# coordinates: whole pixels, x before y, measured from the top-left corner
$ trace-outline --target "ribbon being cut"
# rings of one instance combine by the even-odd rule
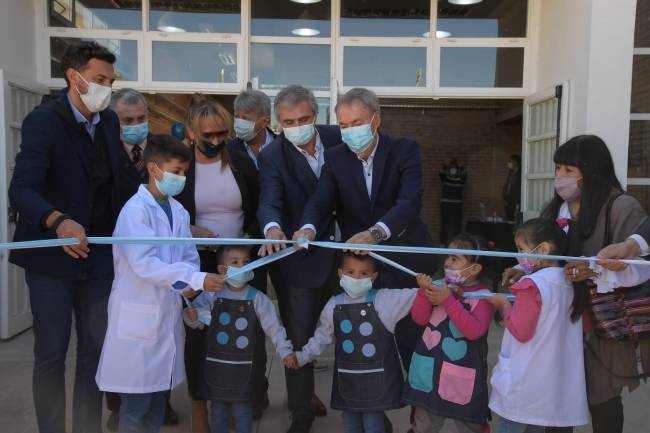
[[[521,258],[566,261],[587,261],[593,269],[604,270],[596,264],[597,257],[584,257],[549,255],[493,251],[422,247],[342,243],[332,242],[310,241],[304,239],[294,240],[286,240],[213,238],[128,238],[106,237],[87,237],[88,244],[148,244],[152,245],[169,244],[188,244],[221,246],[228,245],[243,245],[284,244],[289,247],[273,254],[254,261],[234,271],[229,278],[258,268],[291,255],[303,248],[316,247],[342,250],[367,251],[369,255],[375,259],[415,277],[418,273],[406,267],[377,253],[382,252],[429,254],[446,255],[452,254],[467,255],[475,255],[506,258]],[[79,244],[79,238],[62,238],[31,241],[0,243],[0,250],[53,247]],[[644,266],[643,271],[650,273],[650,261],[640,260],[617,260],[628,265],[635,265]],[[482,298],[495,295],[492,293],[470,293],[463,295],[468,298]],[[514,300],[514,295],[506,295],[510,301]],[[437,280],[434,284],[441,285],[441,280]]]

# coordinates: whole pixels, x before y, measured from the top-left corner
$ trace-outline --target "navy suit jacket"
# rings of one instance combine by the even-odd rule
[[[65,92],[61,92],[60,96],[38,106],[24,119],[21,130],[22,140],[9,190],[9,198],[12,206],[19,214],[13,241],[26,241],[57,237],[43,227],[43,218],[55,210],[68,214],[88,231],[91,220],[92,191],[90,167],[86,149],[93,142],[84,127],[75,120]],[[85,273],[89,259],[74,259],[66,254],[61,247],[13,250],[9,260],[24,269],[56,277],[68,277],[81,278]],[[113,224],[119,212],[119,154],[121,146],[119,122],[115,113],[109,109],[100,112],[100,121],[96,134],[103,132],[112,176],[112,198]],[[113,269],[112,259],[102,260],[101,269],[95,269],[94,273],[112,275]]]
[[[391,237],[384,243],[393,245],[416,246],[432,246],[432,240],[426,226],[420,218],[421,203],[423,190],[422,181],[422,163],[419,145],[415,141],[405,138],[395,138],[380,134],[373,162],[373,170],[371,196],[369,197],[365,181],[362,162],[344,143],[326,151],[326,162],[315,192],[307,204],[299,226],[309,223],[316,226],[319,233],[324,228],[322,222],[324,217],[336,211],[344,241],[381,221],[390,229]],[[436,260],[432,256],[415,254],[386,254],[386,256],[419,272],[433,273]],[[414,279],[406,274],[395,273],[394,277],[382,284],[413,287],[415,283]]]
[[[261,195],[257,214],[261,230],[271,221],[279,224],[287,237],[291,239],[294,232],[300,228],[300,222],[306,203],[315,190],[318,179],[313,172],[304,156],[281,134],[261,152],[258,158]],[[313,248],[306,251],[301,251],[277,262],[274,269],[280,271],[271,273],[283,279],[281,283],[299,288],[318,288],[324,284],[333,271],[334,251],[318,248]],[[316,128],[325,149],[329,149],[341,143],[341,136],[338,126],[329,126],[317,125]],[[335,217],[331,212],[319,221],[320,230],[318,234],[318,240],[334,240]]]

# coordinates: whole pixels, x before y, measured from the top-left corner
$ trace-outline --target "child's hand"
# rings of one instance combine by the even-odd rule
[[[210,292],[216,292],[222,290],[225,286],[225,277],[217,274],[208,273],[205,278],[203,287],[205,291]]]
[[[438,287],[431,285],[431,288],[425,288],[425,294],[426,298],[434,305],[440,305],[446,299],[451,296],[451,292],[447,285],[443,279],[443,287]]]
[[[191,308],[186,307],[184,310],[184,314],[185,314],[188,320],[193,322],[198,320],[198,314],[196,310]]]
[[[197,296],[200,292],[201,291],[196,291],[190,288],[188,288],[181,292],[182,296],[186,297],[184,298],[192,299]]]
[[[489,303],[493,305],[497,308],[503,310],[505,307],[510,305],[510,303],[505,295],[506,294],[499,293],[492,296],[486,297],[485,300]]]
[[[432,279],[429,275],[423,274],[418,274],[416,278],[416,279],[418,286],[426,290],[429,290],[434,288]]]
[[[522,270],[515,268],[508,268],[504,270],[502,277],[502,286],[509,287],[517,282],[524,276],[524,272]]]
[[[291,353],[291,354],[284,358],[283,361],[285,367],[289,369],[294,369],[294,370],[299,368],[299,364],[295,353]]]

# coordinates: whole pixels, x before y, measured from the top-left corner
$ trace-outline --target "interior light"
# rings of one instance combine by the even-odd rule
[[[451,33],[446,31],[437,30],[436,33],[436,38],[440,39],[447,38],[451,36]],[[422,34],[423,37],[428,38],[430,37],[430,32],[426,32]]]
[[[289,0],[292,2],[302,4],[311,4],[318,3],[322,0]]]
[[[158,26],[158,30],[164,32],[186,32],[186,30],[182,28],[174,26],[168,26],[162,25],[164,26]]]
[[[297,28],[299,29],[294,29],[290,32],[294,35],[298,36],[311,37],[316,36],[320,34],[320,31],[316,29],[310,28]]]
[[[481,2],[483,0],[448,0],[449,3],[457,5],[471,5],[476,4]]]

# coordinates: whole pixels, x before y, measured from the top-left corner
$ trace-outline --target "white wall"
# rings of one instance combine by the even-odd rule
[[[544,90],[566,80],[570,80],[569,119],[569,136],[588,133],[601,136],[607,143],[612,153],[619,179],[625,184],[627,176],[627,157],[628,147],[633,41],[636,0],[618,0],[614,2],[607,0],[534,0],[539,2],[540,9],[535,48],[537,55],[534,73],[535,91]]]
[[[0,16],[0,67],[14,75],[18,75],[30,81],[35,81],[37,76],[36,71],[36,47],[35,4],[34,0],[2,0]]]

